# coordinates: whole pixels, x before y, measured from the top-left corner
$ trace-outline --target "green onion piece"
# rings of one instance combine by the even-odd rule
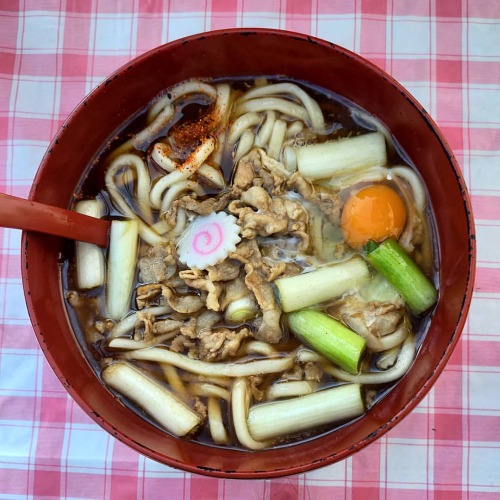
[[[365,257],[368,262],[383,275],[400,294],[414,314],[419,315],[427,310],[436,303],[438,297],[438,293],[435,287],[401,246],[394,239],[390,238],[378,245],[371,240],[365,247]]]
[[[350,373],[354,374],[358,373],[360,362],[366,346],[366,340],[328,315],[318,311],[312,310],[301,310],[287,315],[288,323],[291,330],[299,339],[316,351],[332,362]]]
[[[226,321],[232,323],[240,323],[254,318],[258,311],[258,307],[252,295],[249,294],[242,297],[227,305],[224,316]]]

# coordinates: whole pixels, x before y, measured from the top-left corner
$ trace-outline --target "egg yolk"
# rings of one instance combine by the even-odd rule
[[[359,248],[370,240],[379,242],[389,237],[399,238],[406,223],[406,208],[404,202],[395,190],[383,184],[378,184],[361,189],[350,196],[344,206],[341,218],[341,227],[345,238],[352,247]]]

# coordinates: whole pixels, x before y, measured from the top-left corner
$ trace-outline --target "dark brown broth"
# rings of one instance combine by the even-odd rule
[[[102,357],[110,354],[105,345],[104,340],[93,326],[96,320],[105,320],[99,314],[99,309],[104,310],[104,289],[101,287],[87,292],[78,292],[80,303],[77,307],[68,306],[68,313],[76,335],[87,357],[98,374],[101,369]],[[76,192],[75,201],[82,198],[99,197],[105,202],[108,216],[119,216],[109,200],[104,188],[104,178],[109,153],[132,136],[146,125],[146,109],[140,112],[122,127],[103,147],[97,154],[94,162],[86,171]],[[352,103],[339,96],[310,85],[286,79],[300,85],[321,105],[330,134],[324,140],[355,135],[374,130],[359,126],[351,116]],[[176,116],[172,127],[176,127],[198,116],[208,105],[206,98],[198,95],[186,99],[182,112]],[[63,273],[63,287],[66,293],[76,289],[76,278],[73,246],[69,244],[64,256]],[[340,428],[342,424],[332,427],[325,427],[297,436],[288,436],[279,442],[284,445],[310,438]],[[388,165],[410,164],[397,142],[393,142],[395,147],[388,150]],[[419,345],[428,327],[431,318],[427,316],[422,319],[412,318],[413,329]],[[282,342],[276,346],[279,351],[288,352],[293,350],[300,344],[289,332],[283,320],[285,334]],[[227,429],[231,431],[231,447],[239,447],[231,425],[227,404],[223,401],[224,421]],[[202,428],[192,439],[214,446],[205,425]],[[231,158],[223,157],[221,169],[226,179],[230,179],[232,170]],[[122,192],[128,203],[133,205],[134,198],[131,186],[125,186]],[[396,384],[387,384],[376,387],[378,400]],[[153,363],[146,363],[148,369],[157,376],[159,380],[164,380],[159,367]],[[331,376],[324,374],[321,385],[325,387],[339,384]],[[160,169],[147,159],[147,164],[152,178],[157,177]],[[253,80],[247,79],[236,80],[234,85],[242,89],[250,86]],[[139,413],[152,424],[158,425],[140,410],[128,401],[123,402],[133,410]],[[152,144],[167,133],[168,127],[149,143]],[[274,377],[266,377],[263,384],[263,389],[273,381]],[[143,160],[147,158],[146,154],[150,146],[143,150]],[[135,295],[131,300],[130,309],[134,309]],[[270,81],[285,81],[279,78],[269,78]],[[432,215],[429,211],[429,219],[432,225]],[[234,328],[236,325],[222,325]],[[371,359],[364,362],[371,365]],[[437,256],[436,246],[433,256]]]

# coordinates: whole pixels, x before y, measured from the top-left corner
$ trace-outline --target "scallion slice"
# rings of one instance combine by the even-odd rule
[[[365,259],[386,278],[393,287],[398,291],[414,314],[419,315],[426,311],[437,302],[438,292],[434,286],[408,254],[394,239],[390,238],[380,244],[370,241],[365,246]]]
[[[361,336],[349,329],[333,318],[326,314],[318,311],[305,309],[287,315],[288,323],[291,330],[299,339],[333,363],[352,374],[358,373],[360,362],[366,346],[366,341]]]

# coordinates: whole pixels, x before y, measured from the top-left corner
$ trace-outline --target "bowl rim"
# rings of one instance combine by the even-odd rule
[[[61,371],[44,342],[43,336],[37,324],[35,309],[30,292],[27,267],[27,249],[30,237],[28,232],[22,232],[21,253],[21,265],[23,289],[31,322],[37,339],[47,361],[56,375],[70,395],[87,414],[110,434],[142,454],[152,459],[188,472],[224,478],[260,479],[285,476],[310,471],[336,462],[352,455],[389,431],[399,421],[414,409],[427,394],[445,367],[457,344],[466,321],[473,293],[476,263],[476,249],[475,228],[470,197],[460,168],[449,145],[437,125],[420,103],[399,83],[389,74],[364,57],[334,43],[309,35],[292,31],[266,28],[233,28],[199,33],[168,42],[152,49],[132,59],[113,72],[88,94],[81,101],[68,116],[50,143],[37,171],[28,198],[37,202],[37,187],[50,151],[57,143],[59,136],[73,121],[82,107],[87,105],[106,85],[133,64],[138,64],[155,53],[176,47],[195,40],[201,40],[207,37],[220,37],[228,34],[277,36],[311,42],[333,50],[346,57],[354,59],[376,74],[398,90],[418,112],[438,141],[448,158],[460,189],[468,228],[468,272],[467,283],[460,314],[454,327],[452,338],[432,372],[414,396],[391,420],[380,425],[378,430],[359,442],[353,447],[331,455],[318,462],[312,460],[305,464],[284,469],[244,472],[209,469],[187,463],[182,463],[170,457],[164,457],[160,460],[157,452],[148,449],[124,435],[119,433],[95,413],[67,382],[65,376]]]

